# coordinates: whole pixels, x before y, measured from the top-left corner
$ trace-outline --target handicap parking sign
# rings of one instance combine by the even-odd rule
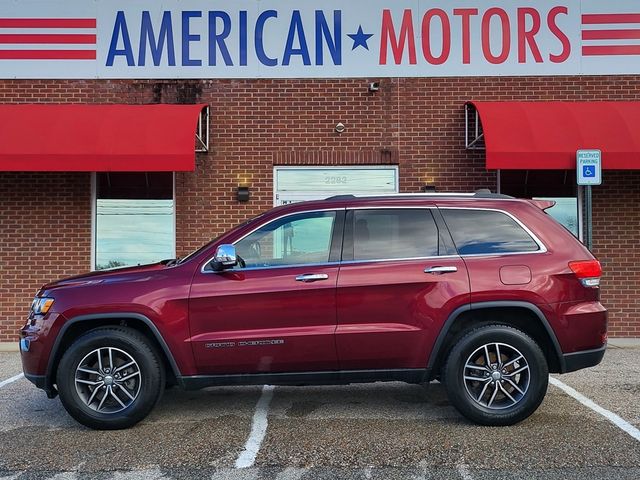
[[[601,150],[578,150],[576,158],[577,160],[577,181],[578,185],[599,185],[602,183],[601,168]]]

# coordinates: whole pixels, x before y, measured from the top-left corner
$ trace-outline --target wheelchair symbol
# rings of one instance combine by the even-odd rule
[[[596,170],[594,166],[583,166],[583,177],[588,178],[594,178],[596,175]]]

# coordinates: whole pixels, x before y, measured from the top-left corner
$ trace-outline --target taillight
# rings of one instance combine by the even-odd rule
[[[600,284],[600,278],[602,273],[602,269],[599,260],[587,260],[585,261],[572,261],[568,263],[569,267],[585,287],[598,287]]]

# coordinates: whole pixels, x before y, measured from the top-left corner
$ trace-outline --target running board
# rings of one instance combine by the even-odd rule
[[[261,385],[286,385],[290,386],[327,385],[397,381],[416,384],[429,382],[429,371],[425,369],[389,369],[387,370],[356,370],[334,371],[242,374],[208,375],[184,376],[178,377],[178,384],[186,390],[196,390],[212,386]]]

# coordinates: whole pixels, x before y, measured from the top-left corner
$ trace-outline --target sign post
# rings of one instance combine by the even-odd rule
[[[578,150],[576,156],[577,164],[577,185],[585,187],[586,235],[585,241],[587,248],[592,249],[592,236],[593,232],[592,221],[592,192],[591,187],[594,185],[602,185],[601,160],[601,150]]]

